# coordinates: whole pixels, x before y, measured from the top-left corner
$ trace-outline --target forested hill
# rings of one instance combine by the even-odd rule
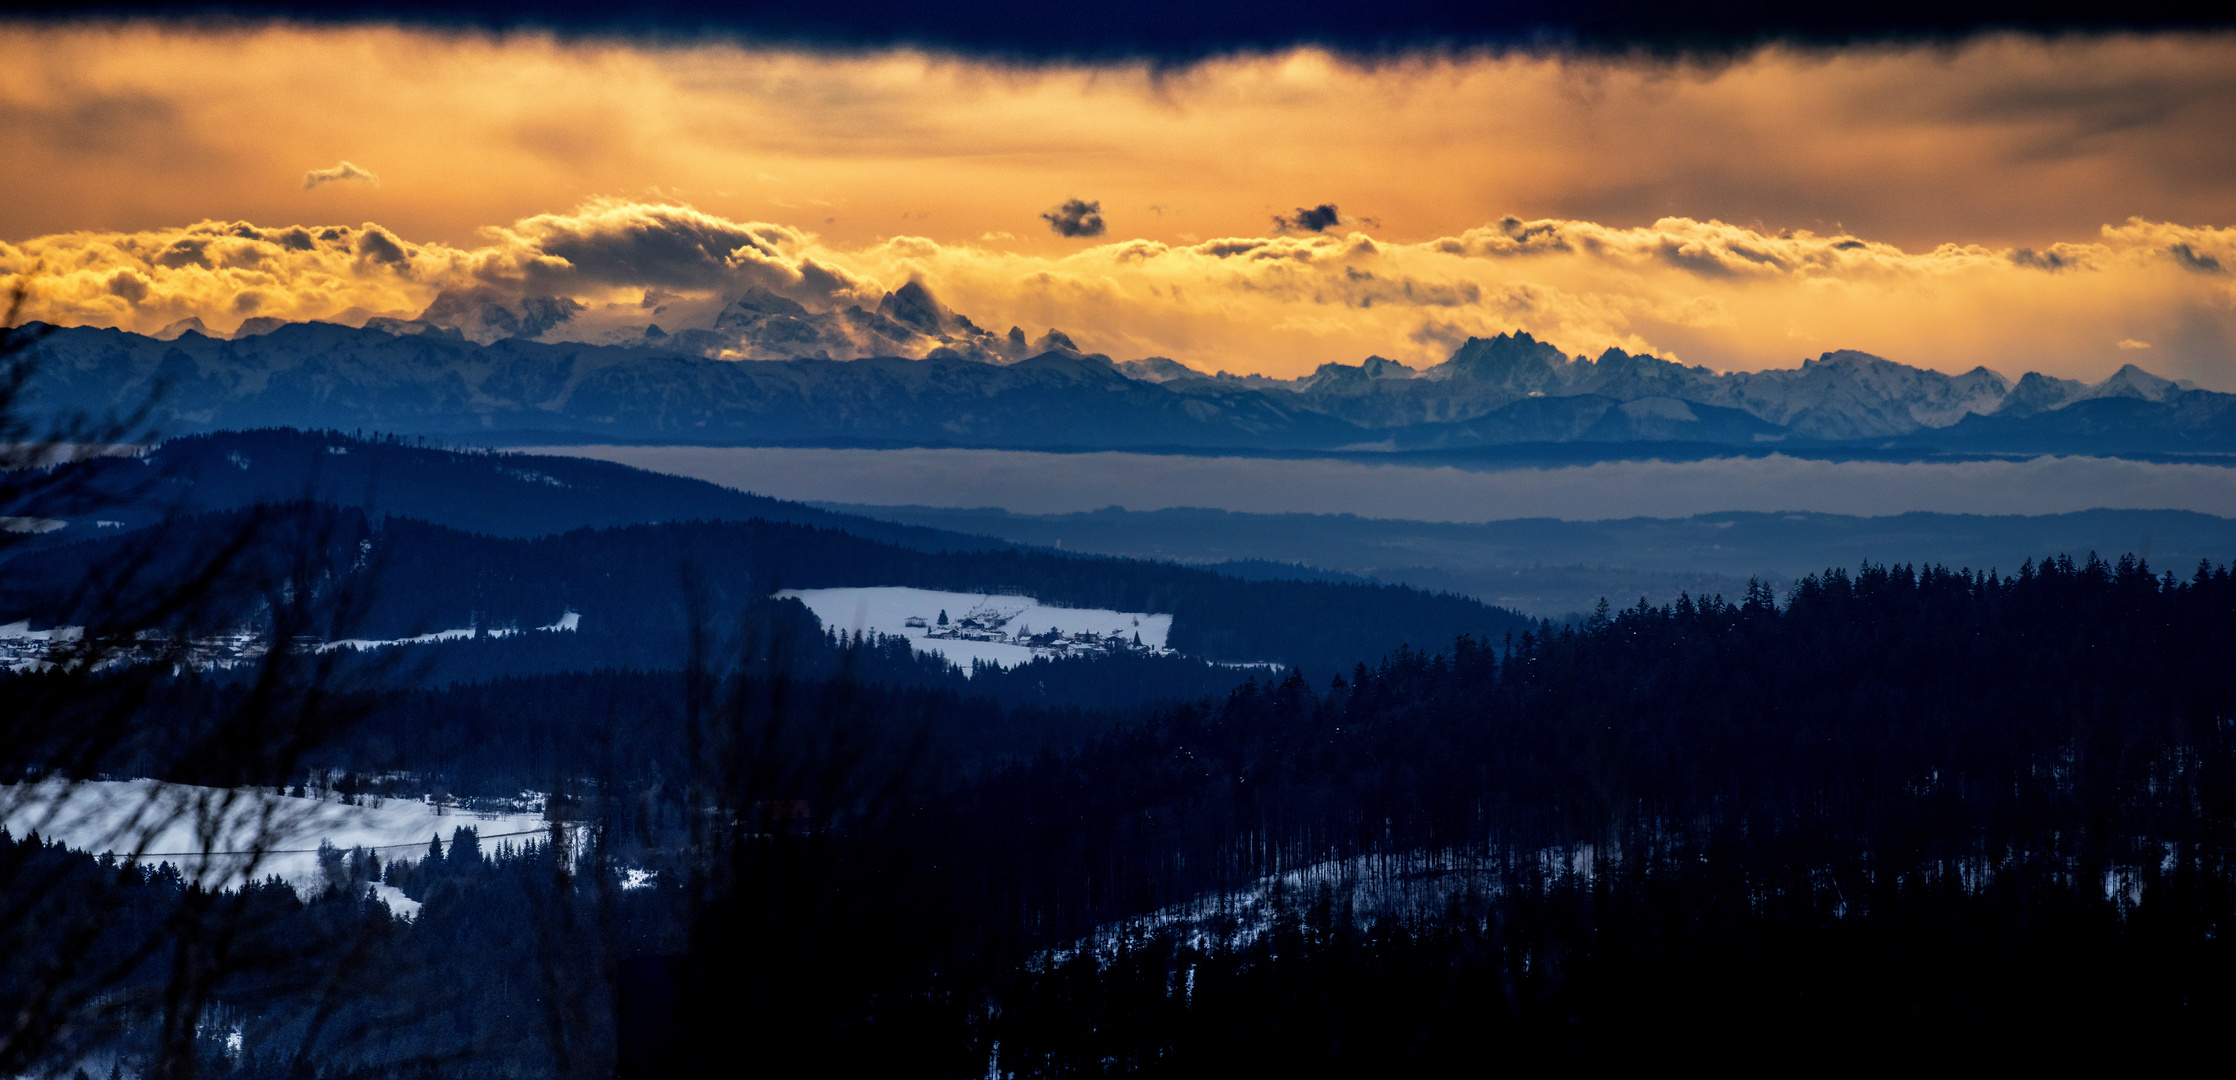
[[[162,527],[14,555],[0,587],[0,623],[28,619],[41,626],[81,621],[80,605],[100,599],[84,587],[126,567],[148,582],[169,581],[178,567],[256,524],[256,544],[243,561],[301,576],[292,563],[309,552],[324,588],[355,591],[356,615],[331,635],[387,640],[455,628],[523,630],[555,624],[566,612],[579,613],[578,641],[608,642],[605,663],[680,665],[695,618],[717,631],[733,626],[742,613],[780,589],[895,585],[963,592],[1025,594],[1055,605],[1172,614],[1171,647],[1208,660],[1302,665],[1313,671],[1339,670],[1407,645],[1422,649],[1463,634],[1496,637],[1531,625],[1523,617],[1464,598],[1387,585],[1240,579],[1168,564],[991,547],[975,551],[927,551],[876,541],[833,529],[773,521],[685,522],[589,529],[530,539],[487,537],[407,518],[371,519],[358,510],[296,504],[183,518]],[[244,595],[237,618],[254,619],[262,598]],[[600,666],[595,656],[576,656],[581,667]]]
[[[1124,946],[1028,976],[999,1011],[1004,1060],[1155,1062],[1235,1063],[1276,1046],[1275,1063],[1463,1062],[1497,1036],[1602,1061],[1712,1032],[1777,1048],[1860,1038],[1897,1057],[1942,1045],[2051,1045],[2109,1051],[2137,1024],[2180,1042],[2217,1032],[2228,1006],[2236,835],[2236,579],[2226,568],[2155,577],[2143,564],[2059,559],[2005,577],[1873,566],[1806,579],[1789,598],[1634,609],[1499,649],[1463,642],[1436,655],[1400,654],[1342,679],[1246,689],[1215,709],[1182,708],[1072,756],[1024,766],[974,791],[951,831],[990,870],[965,871],[964,910],[997,896],[1056,939],[1228,889],[1254,889],[1265,936],[1229,936],[1252,909],[1231,900],[1199,923],[1150,923]]]
[[[451,449],[421,440],[277,428],[186,436],[165,441],[140,457],[98,457],[64,466],[52,481],[42,483],[43,504],[6,508],[7,514],[61,521],[64,527],[36,538],[49,544],[74,540],[105,527],[138,528],[177,513],[202,513],[304,499],[360,508],[376,518],[397,515],[491,536],[528,538],[582,528],[686,520],[760,520],[839,528],[859,536],[929,551],[1013,546],[1007,541],[835,512],[670,475],[590,459]]]
[[[2134,1057],[2138,1031],[2162,1052],[2218,1053],[2236,997],[2236,665],[2236,573],[2054,557],[2007,576],[1877,565],[1807,577],[1790,592],[1606,612],[1578,626],[1456,641],[1126,716],[994,706],[945,691],[790,681],[759,670],[721,679],[610,672],[391,694],[332,763],[369,772],[389,761],[498,786],[554,777],[553,806],[595,838],[571,870],[539,844],[480,847],[463,815],[446,842],[334,854],[320,894],[256,885],[231,893],[198,893],[169,865],[127,870],[28,836],[0,837],[0,866],[61,868],[43,911],[105,903],[145,926],[233,901],[256,906],[238,939],[244,954],[273,963],[223,982],[218,998],[248,1051],[231,1057],[216,1026],[204,1076],[244,1079],[287,1072],[290,1053],[363,1077],[427,1076],[427,1063],[480,1055],[476,1077],[567,1076],[570,1048],[598,1039],[618,1076],[709,1076],[736,1059],[740,1016],[770,1033],[779,1072],[885,1075],[1423,1075],[1482,1071],[1487,1046],[1514,1068],[1636,1067],[1697,1046],[1797,1059],[1835,1045],[1858,1064]],[[901,550],[795,525],[645,526],[488,543],[522,569],[574,571],[620,552],[818,540],[786,570],[861,559],[930,576],[1030,571],[1065,589],[1062,558],[999,551],[986,560]],[[441,555],[467,576],[429,580],[431,590],[488,580],[495,563],[427,525],[327,513],[340,550],[358,540]],[[996,728],[978,771],[926,769],[922,730]],[[1171,567],[1102,562],[1111,603],[1188,583]],[[31,932],[0,952],[0,976],[22,986],[59,937]],[[409,773],[347,777],[349,800],[412,797]],[[192,705],[251,695],[242,684],[188,677],[174,700]],[[186,951],[151,950],[127,985],[155,992]],[[314,1041],[302,1032],[328,1013],[375,1036]],[[407,922],[365,891],[377,879],[421,905]],[[576,1019],[547,1042],[560,993]]]

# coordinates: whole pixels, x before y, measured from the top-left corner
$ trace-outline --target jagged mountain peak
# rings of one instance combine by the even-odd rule
[[[1085,379],[1097,381],[1124,379],[1124,374],[1110,358],[1101,354],[1083,354],[1076,351],[1048,351],[1018,361],[1011,366],[1020,371],[1044,371],[1063,375],[1073,379]]]
[[[1953,376],[1934,369],[1911,366],[1862,351],[1845,349],[1826,352],[1815,358],[1804,358],[1800,373],[1817,377],[1838,376],[1870,380],[1892,380],[1904,383],[1959,387],[1966,391],[1989,390],[1999,396],[2009,392],[2011,383],[2005,376],[1983,365]],[[1763,376],[1774,376],[1775,372],[1756,373]]]
[[[943,311],[928,289],[919,282],[912,280],[898,289],[885,294],[878,307],[878,313],[894,320],[915,327],[926,334],[937,334],[941,331]]]
[[[718,318],[718,327],[722,317],[730,316],[733,312],[743,315],[747,313],[796,317],[805,317],[810,313],[805,306],[796,301],[757,286],[748,290],[731,301]]]
[[[2163,403],[2197,387],[2190,382],[2164,379],[2130,362],[2101,382],[2090,384],[2076,380],[2055,378],[2035,372],[2025,374],[1994,411],[1996,415],[2021,418],[2055,410],[2077,402],[2103,398],[2123,398]]]
[[[1375,355],[1355,366],[1332,362],[1322,364],[1310,375],[1298,381],[1298,390],[1306,392],[1316,390],[1341,391],[1362,391],[1371,389],[1374,383],[1384,380],[1408,380],[1417,376],[1415,370],[1401,363]]]
[[[1457,349],[1449,359],[1427,370],[1423,376],[1433,379],[1487,382],[1529,389],[1544,389],[1561,383],[1561,376],[1572,361],[1560,350],[1524,332],[1503,333],[1487,339],[1471,337]]]
[[[2166,379],[2149,372],[2129,362],[2102,382],[2091,388],[2091,397],[2131,397],[2156,402],[2162,402],[2182,392],[2183,387],[2173,380]]]
[[[1897,364],[1892,360],[1856,349],[1835,349],[1814,358],[1802,358],[1802,371],[1900,371],[1922,371],[1907,364]]]
[[[877,313],[927,336],[938,337],[967,327],[974,332],[977,328],[939,302],[927,287],[917,280],[911,280],[896,290],[886,293],[878,305]]]
[[[2086,385],[2074,380],[2063,380],[2032,371],[2025,373],[2005,397],[1994,412],[1998,415],[2014,417],[2027,417],[2058,408],[2075,400],[2087,390]]]
[[[1687,386],[1716,378],[1715,372],[1704,366],[1689,366],[1647,354],[1633,354],[1611,346],[1594,360],[1578,362],[1578,383],[1589,385],[1594,392],[1611,394],[1618,397],[1682,391]]]
[[[1047,351],[1079,350],[1059,331],[1052,340],[1045,335],[1038,343],[1028,342],[1023,331],[1013,327],[1007,336],[995,336],[941,303],[925,284],[913,280],[883,295],[873,309],[855,303],[835,311],[819,312],[786,297],[756,287],[727,303],[715,319],[706,343],[679,333],[674,348],[716,358],[745,360],[824,359],[844,360],[871,357],[949,358],[1002,365]]]
[[[1161,384],[1183,379],[1204,378],[1204,374],[1169,358],[1161,357],[1150,357],[1137,360],[1124,361],[1115,366],[1122,373],[1135,380]]]
[[[445,289],[411,322],[453,330],[465,338],[483,344],[510,339],[538,339],[587,310],[585,305],[571,298],[554,296],[510,297],[486,286],[467,289]],[[246,336],[247,324],[234,337]]]
[[[166,326],[153,335],[156,340],[165,341],[174,341],[186,334],[193,333],[212,338],[221,336],[211,332],[199,317],[189,316]]]

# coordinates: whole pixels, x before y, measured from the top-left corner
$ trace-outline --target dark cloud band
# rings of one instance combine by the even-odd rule
[[[1147,58],[1182,62],[1225,53],[1318,46],[1349,53],[1380,54],[1425,48],[1560,47],[1597,51],[1730,52],[1774,41],[1820,44],[1953,39],[1996,30],[2042,33],[2193,30],[2236,27],[2236,8],[2152,0],[2085,7],[2005,0],[1908,0],[1860,5],[1738,3],[1687,6],[1651,0],[1520,0],[1498,3],[1451,0],[1390,0],[1373,5],[1327,0],[1297,4],[1147,0],[1118,9],[1084,29],[1075,8],[1032,0],[960,0],[931,6],[912,0],[836,0],[815,4],[752,0],[683,5],[612,4],[595,0],[249,0],[229,3],[204,0],[0,0],[0,14],[83,18],[89,15],[278,18],[309,22],[388,22],[669,36],[712,32],[770,42],[837,47],[917,46],[1026,60]]]

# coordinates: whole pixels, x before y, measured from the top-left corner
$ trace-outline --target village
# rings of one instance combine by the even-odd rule
[[[992,603],[981,603],[953,619],[944,608],[933,617],[911,616],[904,620],[904,626],[928,639],[1014,645],[1031,649],[1036,659],[1096,656],[1127,652],[1162,655],[1173,650],[1143,643],[1137,616],[1130,630],[1123,628],[1099,634],[1089,629],[1065,633],[1060,626],[1051,625],[1038,634],[1020,620],[1013,631],[1010,626],[1017,616]]]
[[[82,627],[62,626],[33,631],[28,620],[0,625],[0,670],[15,672],[40,671],[79,667],[91,661],[97,670],[124,664],[164,661],[203,671],[225,668],[263,655],[268,649],[257,634],[246,630],[224,632],[180,644],[155,631],[144,631],[123,642],[86,642]]]

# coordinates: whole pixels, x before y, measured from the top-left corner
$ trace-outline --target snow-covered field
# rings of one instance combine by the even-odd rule
[[[857,633],[906,637],[917,651],[940,654],[968,671],[974,659],[1007,667],[1029,662],[1037,656],[1057,655],[1060,650],[1020,641],[1053,630],[1066,635],[1089,634],[1106,639],[1114,635],[1130,643],[1137,634],[1143,650],[1164,651],[1172,615],[1049,606],[1027,596],[953,593],[904,587],[869,587],[782,591],[777,596],[800,599],[826,627],[851,635]],[[987,627],[976,641],[957,629],[967,618]],[[948,615],[951,636],[940,636],[939,615]]]
[[[463,627],[396,639],[345,639],[322,644],[316,647],[321,652],[344,648],[361,651],[398,645],[438,643],[479,637],[502,638],[523,632],[516,628],[487,628]],[[553,624],[532,628],[537,632],[573,632],[579,629],[580,613],[571,610],[566,612]]]
[[[33,631],[28,620],[0,625],[0,670],[21,672],[47,668],[55,651],[82,640],[83,628],[69,626]],[[265,655],[267,646],[253,631],[239,630],[195,641],[185,654],[186,663],[207,669],[227,667]],[[462,627],[395,639],[346,639],[314,645],[318,652],[346,649],[362,651],[400,645],[429,644],[480,637],[503,638],[528,631],[513,627],[482,628]],[[576,632],[580,626],[580,614],[569,609],[552,624],[530,628],[535,632]],[[146,658],[144,653],[131,650],[112,650],[102,653],[101,665],[136,662]]]
[[[306,894],[324,888],[316,853],[322,840],[344,850],[359,846],[374,850],[382,859],[422,857],[431,837],[439,837],[447,849],[456,828],[476,828],[485,851],[504,841],[519,844],[547,837],[549,826],[539,813],[480,814],[418,801],[365,799],[365,806],[328,799],[131,780],[0,785],[0,822],[19,840],[33,832],[78,850],[177,864],[184,875],[212,886],[233,886],[252,875],[259,880],[275,874]],[[398,914],[413,914],[418,906],[391,888],[381,887],[383,897]],[[244,853],[261,848],[262,857]]]

